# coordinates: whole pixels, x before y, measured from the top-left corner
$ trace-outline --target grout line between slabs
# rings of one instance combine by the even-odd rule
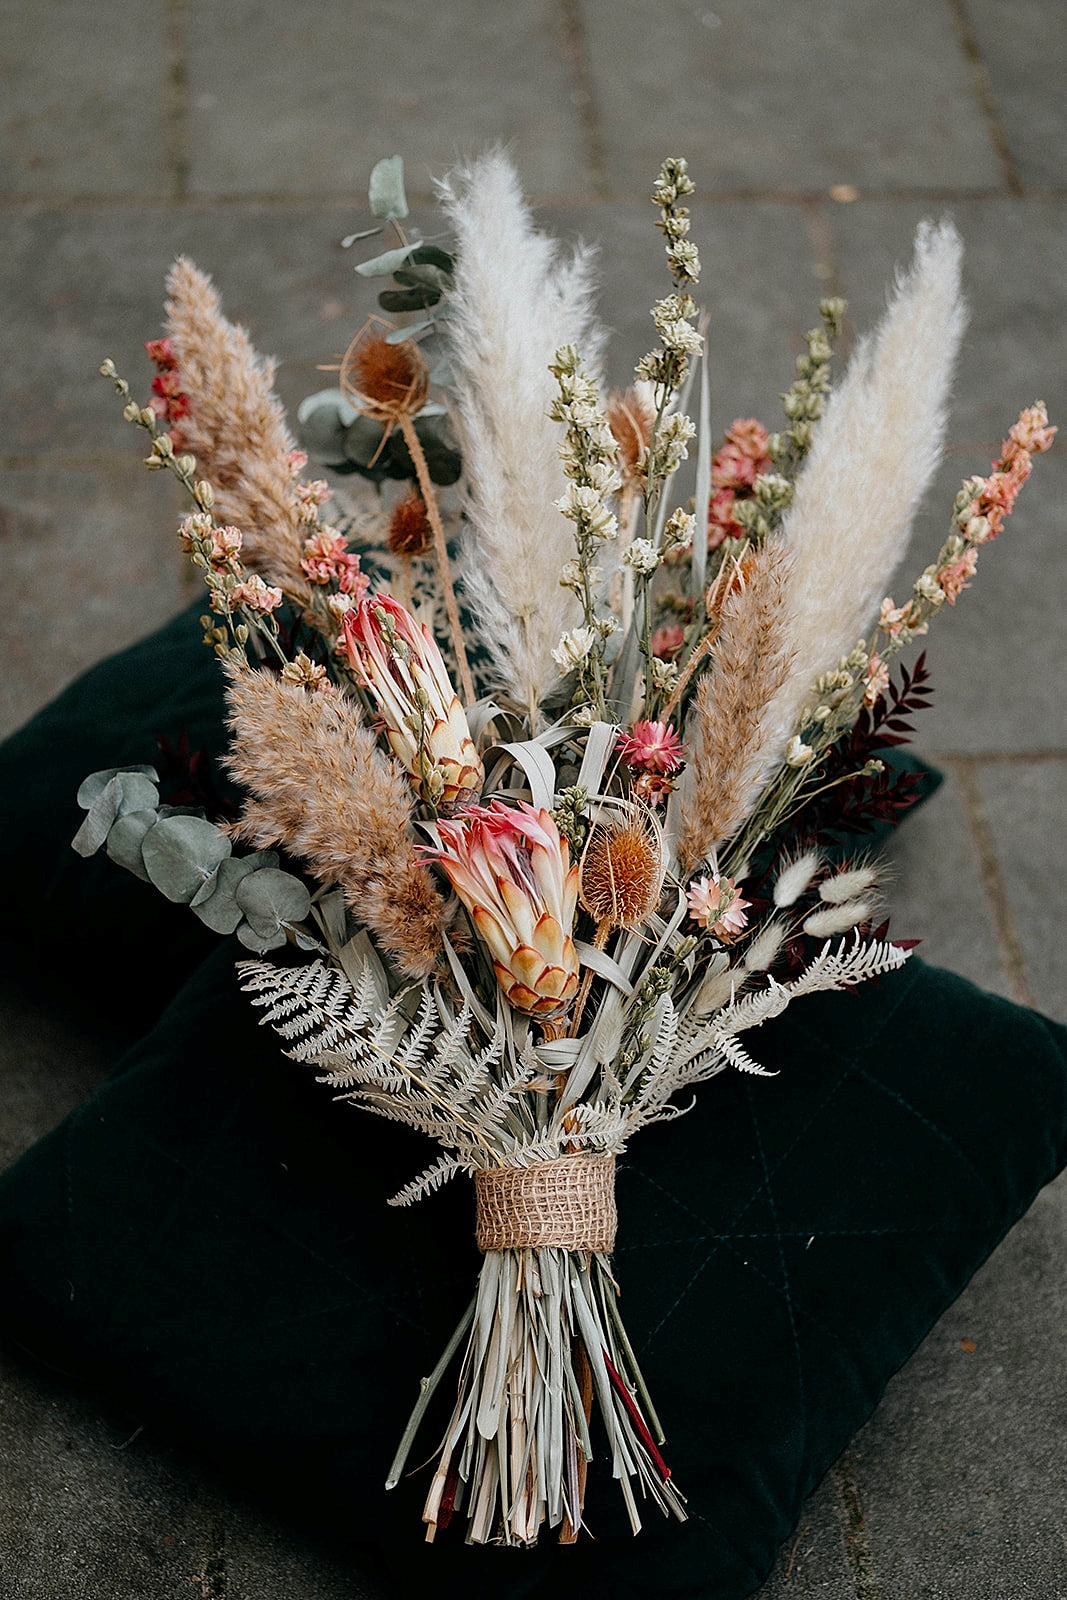
[[[881,1600],[866,1523],[866,1516],[858,1484],[853,1450],[847,1449],[832,1470],[840,1511],[846,1560],[852,1580],[855,1600]]]
[[[978,781],[978,767],[982,758],[941,758],[955,776],[960,790],[965,818],[977,856],[980,875],[994,927],[1001,969],[1007,980],[1012,999],[1031,1008],[1036,1005],[1028,977],[1025,957],[1017,923],[1011,907]]]
[[[1010,195],[1018,198],[1024,194],[1025,188],[1019,168],[1011,149],[1005,128],[998,109],[992,82],[984,57],[967,13],[965,0],[946,0],[956,36],[967,61],[976,98],[985,124],[988,137],[996,155],[1005,187]]]
[[[607,171],[606,152],[595,93],[591,55],[581,13],[580,0],[558,0],[563,33],[565,54],[569,65],[573,84],[572,100],[576,108],[582,140],[587,171],[591,184],[593,197],[598,200],[610,199]]]
[[[188,199],[190,165],[188,145],[189,111],[189,81],[187,51],[187,0],[167,0],[165,21],[167,85],[166,94],[166,161],[170,176],[170,201],[180,205]]]

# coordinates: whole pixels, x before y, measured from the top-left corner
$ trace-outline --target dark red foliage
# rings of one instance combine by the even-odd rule
[[[209,820],[215,822],[235,820],[239,814],[236,806],[217,789],[210,759],[203,750],[191,751],[188,731],[183,729],[174,743],[163,733],[157,732],[158,755],[155,763],[162,785],[166,786],[166,803],[175,806],[191,806],[201,808]]]

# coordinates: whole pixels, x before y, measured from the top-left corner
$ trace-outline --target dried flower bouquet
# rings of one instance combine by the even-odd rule
[[[889,661],[964,589],[1053,430],[1037,405],[1013,427],[991,475],[963,485],[945,544],[900,607],[884,595],[939,455],[951,369],[962,328],[958,238],[949,224],[923,228],[882,323],[830,393],[830,356],[846,307],[826,300],[785,399],[781,433],[741,418],[714,451],[685,161],[666,160],[653,190],[672,288],[652,311],[659,338],[627,392],[601,401],[588,254],[568,255],[534,228],[507,160],[492,152],[439,185],[453,249],[408,236],[400,159],[381,162],[371,178],[371,209],[396,242],[356,271],[394,280],[379,301],[402,325],[369,319],[340,361],[339,385],[304,402],[299,450],[272,392],[272,369],[222,315],[210,282],[184,259],[171,271],[166,337],[147,343],[157,372],[143,407],[109,361],[103,367],[152,441],[147,466],[175,474],[193,501],[180,538],[210,591],[204,627],[227,680],[231,774],[246,795],[238,816],[161,800],[153,767],[98,772],[82,785],[81,853],[100,849],[262,959],[241,962],[242,983],[295,1060],[312,1064],[341,1098],[429,1134],[443,1152],[391,1202],[406,1206],[461,1171],[474,1177],[482,1270],[472,1303],[422,1390],[388,1477],[397,1483],[426,1410],[455,1360],[460,1371],[424,1507],[427,1538],[462,1514],[471,1540],[532,1545],[545,1526],[571,1542],[582,1528],[586,1466],[604,1446],[636,1532],[642,1501],[684,1519],[684,1501],[660,1453],[663,1434],[617,1306],[613,1166],[639,1128],[684,1114],[686,1090],[726,1069],[762,1072],[740,1037],[808,992],[849,987],[902,964],[908,951],[879,925],[878,863],[840,841],[900,812],[914,795],[877,753],[902,741],[927,686],[921,661],[892,686]],[[328,484],[301,476],[309,455],[338,471],[406,485],[391,504],[332,525],[322,519]],[[683,505],[677,476],[695,440],[695,484]]]

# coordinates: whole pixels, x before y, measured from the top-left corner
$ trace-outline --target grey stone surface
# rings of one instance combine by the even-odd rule
[[[77,197],[85,193],[114,196],[170,192],[166,139],[168,73],[166,6],[145,7],[136,0],[109,0],[105,9],[91,0],[46,0],[31,13],[15,3],[0,8],[0,194]]]
[[[1019,934],[1035,1005],[1054,1017],[1067,1017],[1067,954],[1064,937],[1064,908],[1067,896],[1067,757],[1058,761],[981,767],[979,775],[980,791],[1002,874],[1009,907]]]
[[[703,190],[819,190],[846,183],[870,192],[900,187],[998,186],[999,170],[946,5],[917,0],[823,0],[819,5],[783,5],[771,0],[671,0],[652,8],[641,0],[586,0],[581,9],[590,42],[595,105],[602,121],[610,182],[618,193],[646,190],[666,154],[686,155]]]
[[[966,0],[966,13],[990,81],[995,103],[1012,159],[1025,186],[1063,188],[1067,171],[1067,142],[1062,115],[1063,86],[1067,78],[1067,15],[1061,6],[1048,7],[1037,0]]]
[[[225,6],[194,0],[188,13],[190,188],[195,194],[365,194],[370,168],[378,158],[400,152],[409,166],[413,192],[429,193],[429,174],[496,139],[514,140],[526,184],[543,193],[580,193],[589,186],[560,9],[547,0],[513,0],[505,8],[466,3],[365,4],[355,9],[345,0],[318,0],[314,7],[290,8],[254,0],[230,0]]]
[[[119,482],[105,471],[55,467],[8,471],[0,489],[0,548],[5,588],[18,602],[4,624],[4,658],[8,670],[0,678],[0,735],[11,731],[89,665],[158,627],[192,596],[191,570],[181,558],[176,537],[177,500],[158,476],[142,470],[134,454]]]
[[[89,1095],[108,1070],[107,1052],[101,1044],[90,1042],[77,1027],[41,1010],[39,1004],[25,1000],[6,982],[0,992],[0,1170],[5,1168]]]
[[[891,1385],[878,1411],[857,1439],[854,1454],[871,1544],[876,1553],[879,1600],[1028,1600],[1050,1600],[1067,1591],[1067,1514],[1063,1497],[1062,1442],[1067,1422],[1067,1367],[1061,1357],[1067,1294],[1063,1266],[1067,1221],[1067,1182],[1062,1178],[1042,1195]]]
[[[1010,986],[1000,964],[996,935],[983,887],[975,845],[969,830],[958,783],[951,771],[945,771],[942,789],[907,819],[886,852],[890,871],[884,895],[893,937],[922,939],[918,953],[924,960],[957,973],[994,992],[1010,996]]]

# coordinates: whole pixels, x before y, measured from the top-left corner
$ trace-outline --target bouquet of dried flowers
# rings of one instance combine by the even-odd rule
[[[713,450],[703,318],[692,295],[701,271],[685,202],[693,188],[684,160],[665,160],[653,191],[671,285],[652,313],[660,343],[638,363],[634,387],[602,401],[588,253],[567,254],[535,228],[506,158],[491,152],[439,185],[453,248],[410,237],[399,158],[374,169],[370,208],[396,241],[356,271],[393,280],[379,302],[400,324],[371,317],[342,356],[338,384],[304,402],[299,450],[272,392],[272,369],[222,315],[210,281],[183,259],[170,276],[166,337],[147,343],[157,370],[146,406],[106,361],[131,420],[150,434],[149,468],[173,472],[193,501],[180,538],[210,593],[203,627],[224,671],[232,740],[226,765],[246,796],[235,818],[161,801],[155,768],[123,768],[86,779],[78,851],[100,849],[258,957],[240,963],[243,985],[296,1060],[311,1064],[344,1100],[429,1134],[442,1153],[390,1203],[408,1205],[461,1171],[474,1179],[482,1270],[471,1304],[422,1390],[387,1479],[396,1484],[431,1396],[457,1361],[459,1376],[424,1507],[428,1539],[462,1513],[471,1540],[533,1545],[545,1525],[572,1542],[582,1526],[586,1464],[604,1447],[636,1532],[640,1500],[684,1519],[684,1501],[660,1452],[663,1434],[620,1315],[613,1267],[615,1162],[641,1127],[683,1115],[685,1091],[725,1070],[762,1072],[741,1037],[806,993],[849,987],[902,964],[909,949],[879,926],[879,864],[847,840],[902,809],[913,794],[877,753],[900,742],[927,689],[922,662],[891,686],[890,660],[963,590],[1053,431],[1040,405],[1019,417],[990,476],[963,484],[945,544],[900,606],[883,596],[939,454],[949,380],[962,326],[958,239],[950,224],[923,228],[882,323],[831,393],[829,367],[845,304],[824,300],[785,400],[782,432],[740,418]],[[327,482],[304,477],[308,456],[379,484],[378,507],[326,523]],[[677,489],[692,450],[690,495]]]

